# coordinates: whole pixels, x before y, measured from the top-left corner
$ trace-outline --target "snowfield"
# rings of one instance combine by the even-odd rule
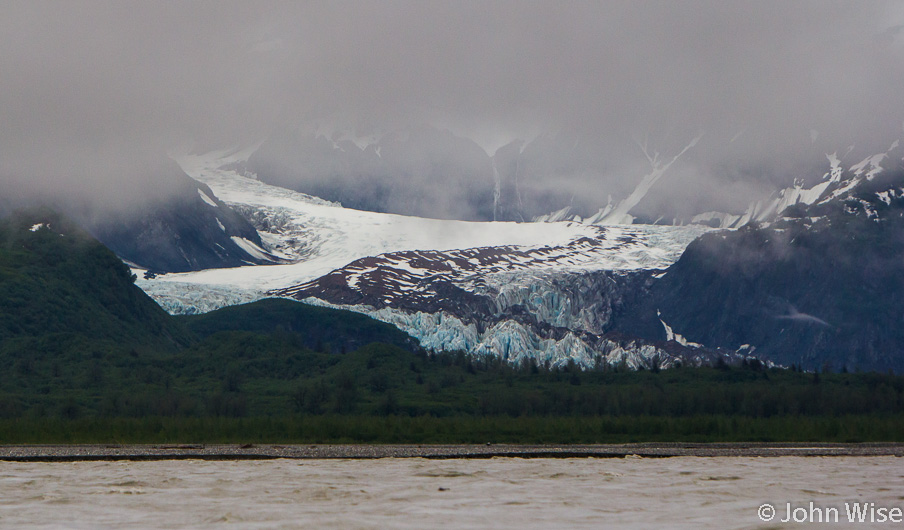
[[[433,352],[463,350],[474,356],[493,356],[516,364],[530,359],[560,367],[573,362],[585,368],[624,365],[632,369],[737,362],[752,355],[756,345],[745,344],[732,353],[692,342],[660,316],[661,337],[648,340],[625,336],[610,328],[619,306],[648,280],[661,277],[693,240],[714,228],[696,224],[673,226],[633,224],[630,212],[675,160],[697,143],[699,136],[671,160],[646,153],[652,170],[627,198],[583,220],[565,208],[528,223],[439,220],[355,210],[318,198],[263,183],[239,172],[252,150],[186,156],[176,159],[188,175],[209,186],[217,198],[247,218],[259,232],[263,249],[237,236],[232,240],[254,258],[271,260],[272,264],[163,275],[136,282],[171,314],[196,314],[269,296],[289,297],[305,303],[355,311],[399,327]],[[825,155],[830,167],[821,180],[807,188],[803,178],[767,199],[752,203],[744,214],[705,212],[691,220],[733,230],[753,220],[766,225],[783,220],[781,216],[791,206],[820,204],[833,200],[859,201],[860,207],[847,206],[853,215],[861,211],[878,222],[881,205],[889,205],[904,192],[896,188],[878,191],[873,203],[852,195],[858,184],[879,175],[883,160],[896,158],[897,140],[885,152],[866,158],[845,170],[836,153]],[[207,204],[217,202],[212,196],[201,194]]]
[[[433,351],[463,349],[474,355],[493,355],[515,363],[530,357],[557,365],[573,362],[585,367],[623,363],[633,368],[671,365],[678,358],[653,345],[631,342],[622,344],[586,333],[600,333],[608,314],[592,315],[598,292],[582,274],[604,271],[662,270],[677,260],[689,243],[712,228],[699,225],[677,226],[614,224],[600,226],[574,221],[520,223],[441,220],[355,210],[314,197],[264,183],[236,172],[250,151],[187,156],[176,159],[189,176],[208,185],[218,198],[250,220],[261,236],[263,250],[244,240],[235,241],[253,256],[274,256],[280,263],[159,275],[151,279],[140,279],[136,283],[171,314],[196,314],[273,295],[294,297],[307,303],[349,309],[394,324]],[[453,284],[497,307],[487,322],[475,327],[477,315],[449,313],[445,308],[427,312],[417,309],[417,304],[457,304],[436,289]],[[570,331],[563,335],[507,317],[512,305],[527,308],[538,321]],[[336,301],[337,294],[324,286],[345,286],[342,292],[370,296],[372,303],[348,304]],[[685,352],[683,363],[700,364],[697,352]],[[321,294],[306,296],[308,289]],[[141,278],[144,271],[133,270]]]
[[[623,225],[607,227],[605,239],[609,252],[580,253],[581,245],[574,243],[585,238],[600,239],[599,227],[575,222],[533,223],[496,222],[473,222],[431,219],[355,210],[311,196],[270,185],[240,175],[231,167],[248,156],[248,152],[221,152],[186,156],[176,159],[187,174],[209,186],[218,198],[255,221],[267,251],[285,259],[289,263],[160,275],[152,280],[139,280],[139,285],[160,301],[167,291],[177,294],[191,284],[195,300],[199,291],[227,293],[222,300],[236,299],[235,292],[245,293],[238,298],[247,299],[250,295],[290,287],[318,278],[359,258],[409,250],[447,250],[486,247],[515,247],[524,250],[546,247],[575,248],[575,254],[561,256],[558,265],[571,270],[621,270],[663,268],[675,261],[691,241],[709,229],[701,226],[682,226]]]

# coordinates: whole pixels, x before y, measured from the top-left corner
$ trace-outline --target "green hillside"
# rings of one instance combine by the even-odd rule
[[[190,344],[189,334],[133,283],[134,279],[129,270],[114,254],[85,232],[66,219],[48,210],[27,210],[0,221],[0,354],[26,362],[36,361],[45,356],[80,350],[87,355],[126,352],[173,351]]]
[[[429,355],[399,329],[358,314],[281,300],[266,300],[191,317],[171,317],[135,286],[129,271],[116,256],[66,220],[48,211],[27,211],[0,222],[0,443],[253,441],[308,442],[598,442],[660,440],[713,441],[773,440],[852,441],[904,440],[904,377],[887,374],[818,374],[767,368],[757,362],[734,368],[679,369],[657,372],[582,371],[572,365],[556,370],[533,364],[514,366],[494,358],[476,359],[459,352]]]
[[[358,314],[281,300],[267,300],[192,317],[172,317],[136,286],[128,267],[113,253],[65,217],[43,208],[17,212],[0,222],[0,367],[0,416],[17,417],[22,415],[75,417],[81,415],[214,414],[224,412],[222,403],[235,403],[235,379],[255,376],[278,384],[309,368],[336,362],[341,354],[374,342],[415,350],[418,342],[392,326]],[[255,405],[255,412],[271,410]]]
[[[244,331],[262,334],[272,334],[283,337],[294,336],[298,344],[320,351],[345,352],[351,351],[373,342],[391,344],[410,350],[418,345],[409,335],[396,328],[361,314],[308,305],[285,299],[266,299],[252,303],[227,307],[204,314],[176,317],[198,337],[205,338],[223,331]]]

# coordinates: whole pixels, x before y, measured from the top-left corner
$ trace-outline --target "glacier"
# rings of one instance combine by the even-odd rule
[[[486,356],[497,357],[519,366],[532,362],[553,367],[574,365],[583,369],[625,368],[630,370],[645,369],[666,369],[682,365],[687,366],[712,365],[720,358],[731,365],[748,357],[736,352],[714,352],[702,349],[684,348],[678,351],[637,339],[622,341],[597,335],[590,340],[570,331],[559,337],[543,337],[528,325],[514,320],[502,320],[481,332],[475,323],[468,323],[453,315],[443,312],[434,313],[410,312],[388,307],[379,309],[363,305],[353,306],[329,303],[317,298],[306,298],[303,303],[359,312],[395,326],[419,340],[422,347],[434,352],[464,351],[473,356]]]
[[[178,162],[190,176],[208,185],[218,198],[245,217],[259,232],[266,253],[282,259],[282,263],[159,275],[136,283],[171,314],[196,314],[269,296],[288,296],[306,303],[352,310],[392,324],[418,339],[424,348],[434,351],[464,351],[477,356],[495,356],[516,364],[531,361],[558,366],[573,363],[584,368],[615,366],[649,369],[710,362],[718,355],[732,361],[733,352],[717,352],[666,341],[655,343],[606,333],[626,289],[659,273],[680,257],[686,245],[712,228],[700,225],[674,226],[615,224],[609,217],[606,227],[571,221],[522,223],[439,220],[355,210],[319,198],[262,183],[236,171],[235,161],[248,153],[224,152],[179,157]],[[651,155],[652,174],[644,182],[650,185],[697,140],[666,164]]]
[[[174,315],[190,315],[206,313],[224,307],[257,301],[265,297],[264,293],[254,290],[216,285],[209,285],[193,283],[165,282],[143,279],[139,274],[135,284],[153,299],[167,312]]]

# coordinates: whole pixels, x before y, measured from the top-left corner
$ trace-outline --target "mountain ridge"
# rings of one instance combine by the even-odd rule
[[[904,171],[892,171],[860,181],[832,199],[785,210],[785,216],[765,225],[752,224],[733,232],[706,234],[690,245],[682,256],[647,292],[649,297],[619,320],[621,328],[646,336],[656,335],[655,311],[660,311],[672,326],[692,340],[727,347],[747,344],[755,346],[756,352],[783,364],[796,363],[813,370],[832,365],[835,369],[904,370],[904,338],[899,324],[904,321],[904,284],[901,280],[904,270]]]
[[[659,307],[643,297],[666,301],[663,285],[693,301],[693,267],[686,267],[684,285],[676,284],[675,264],[684,253],[689,264],[705,243],[715,264],[723,253],[722,276],[737,275],[709,298],[709,311],[697,310],[718,322],[714,307],[738,289],[730,285],[762,275],[764,264],[779,261],[787,245],[773,246],[748,238],[736,248],[729,246],[759,228],[771,231],[771,242],[794,240],[780,234],[793,226],[800,237],[821,231],[822,210],[832,210],[835,217],[856,209],[870,219],[889,208],[903,191],[881,185],[896,180],[895,141],[888,150],[845,168],[836,155],[826,155],[830,170],[807,187],[799,180],[767,202],[749,207],[744,229],[706,235],[711,229],[701,226],[606,225],[607,213],[581,220],[562,213],[564,221],[512,225],[536,234],[535,245],[506,245],[504,237],[487,249],[472,243],[474,236],[454,238],[439,250],[430,250],[455,223],[350,210],[306,195],[296,194],[233,174],[234,170],[216,162],[195,163],[188,172],[212,186],[229,204],[251,218],[269,243],[278,242],[280,251],[299,260],[293,265],[171,276],[162,279],[215,293],[220,288],[251,287],[243,296],[286,295],[306,302],[356,310],[396,324],[436,351],[462,348],[473,354],[517,358],[526,355],[564,364],[570,359],[590,368],[601,354],[615,351],[613,346],[600,346],[607,333],[621,333],[649,343],[675,344],[693,354],[693,350],[723,352],[730,356],[761,355],[772,362],[818,368],[827,361],[871,370],[897,366],[896,355],[863,360],[781,354],[759,335],[729,340],[697,333],[672,307],[681,303],[676,299]],[[774,292],[757,303],[772,310],[771,323],[821,326],[839,318],[824,318],[806,304]],[[830,235],[801,260],[825,261],[827,252],[841,257],[849,248],[827,245]],[[802,351],[827,345],[826,335],[804,329],[800,341],[817,341],[808,347],[789,342],[786,347]],[[735,225],[745,216],[710,215],[718,227],[728,221]],[[164,304],[168,296],[163,283],[146,284]],[[667,165],[650,156],[652,183]],[[486,236],[506,223],[475,223]],[[590,303],[578,290],[600,293],[602,303]],[[540,233],[559,230],[554,243],[542,244]],[[433,223],[437,238],[407,241],[414,234],[431,233]],[[851,194],[872,192],[866,203]],[[868,244],[858,250],[864,255],[874,252]],[[330,260],[319,261],[337,243]],[[635,280],[625,280],[631,270],[639,271]],[[640,186],[632,203],[650,186]],[[360,247],[350,243],[353,236],[366,244]],[[373,231],[375,225],[385,225],[389,232]],[[704,261],[695,265],[702,274],[708,264]],[[634,365],[648,366],[642,354]],[[861,227],[867,234],[872,228],[868,222]],[[771,281],[759,279],[764,290]],[[625,210],[612,204],[610,212]],[[703,233],[703,241],[691,242]]]

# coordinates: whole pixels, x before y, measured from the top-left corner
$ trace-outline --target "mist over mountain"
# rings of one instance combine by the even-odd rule
[[[755,349],[768,361],[899,369],[899,333],[886,331],[900,321],[899,219],[874,218],[870,212],[900,211],[904,102],[904,6],[899,2],[807,1],[573,2],[566,5],[501,1],[272,3],[219,2],[172,5],[78,1],[61,4],[39,1],[0,6],[0,216],[23,206],[48,205],[66,214],[130,264],[149,271],[139,282],[171,311],[198,312],[274,294],[366,312],[411,332],[431,348],[587,367],[629,365],[636,368],[745,359]],[[884,189],[868,188],[887,174],[897,178]]]
[[[570,138],[566,135],[544,135],[529,142],[515,140],[489,154],[472,139],[430,126],[422,126],[366,136],[356,136],[353,131],[311,127],[268,139],[249,159],[245,168],[262,181],[338,202],[350,208],[435,218],[488,221],[529,221],[538,216],[569,206],[582,215],[590,215],[606,203],[608,194],[628,194],[616,179],[611,186],[586,186],[592,175],[602,179],[607,161],[594,156],[594,146],[587,146],[587,138]],[[634,184],[625,177],[623,184]]]
[[[174,161],[162,156],[158,159],[144,163],[135,172],[143,178],[115,180],[95,194],[69,193],[64,189],[29,193],[21,188],[0,188],[0,219],[19,209],[40,207],[51,208],[66,215],[123,259],[136,266],[155,272],[176,272],[253,264],[270,263],[277,260],[260,249],[262,245],[259,234],[247,220],[217,198],[209,187],[189,177]]]
[[[486,158],[496,158],[500,179],[496,218],[521,219],[572,203],[582,216],[629,192],[650,169],[645,152],[671,158],[702,133],[701,141],[681,157],[636,210],[643,218],[669,217],[722,204],[722,210],[742,209],[749,200],[810,173],[828,152],[875,154],[901,133],[904,106],[897,89],[904,84],[904,9],[899,2],[698,2],[572,2],[568,7],[507,1],[424,4],[418,2],[305,4],[224,2],[164,6],[135,2],[33,2],[4,5],[0,15],[0,196],[56,193],[71,198],[103,197],[102,204],[143,201],[147,194],[167,193],[166,181],[141,170],[146,160],[167,155],[248,146],[269,138],[255,162],[273,171],[327,194],[341,190],[346,202],[391,212],[416,203],[411,212],[466,219],[489,219],[496,185]],[[380,132],[388,147],[379,160],[363,153],[327,162],[315,139],[287,141],[283,132],[338,120],[338,130],[362,137]],[[511,168],[514,142],[521,142],[517,181]],[[406,141],[384,137],[404,131],[412,134]]]
[[[64,203],[60,211],[69,212],[103,243],[126,261],[154,272],[177,272],[213,268],[270,263],[276,260],[259,249],[262,245],[259,234],[247,220],[218,199],[209,187],[187,176],[174,161],[167,160],[160,167],[161,174],[156,179],[170,195],[145,201],[127,208],[117,205],[110,206],[94,202],[82,203],[80,211]]]
[[[704,157],[718,145],[730,153],[738,139],[713,138],[703,133],[685,137],[682,144],[675,138],[609,138],[607,142],[576,130],[542,134],[530,140],[514,140],[489,153],[473,139],[428,125],[362,134],[337,120],[324,119],[270,137],[238,168],[251,178],[337,202],[348,208],[434,218],[482,221],[530,221],[538,219],[577,218],[586,219],[636,194],[630,205],[623,204],[639,222],[685,223],[698,214],[709,211],[743,212],[752,201],[765,200],[777,191],[796,182],[812,186],[828,169],[827,154],[836,153],[842,163],[851,165],[874,153],[855,146],[834,146],[819,140],[818,134],[802,134],[791,143],[798,150],[797,160],[785,165],[767,159],[755,165],[705,169]],[[614,157],[608,151],[614,146],[623,146],[621,157]],[[888,138],[885,147],[904,133],[899,131]],[[895,159],[888,159],[883,164],[894,168]],[[640,184],[655,173],[648,186]]]
[[[265,141],[248,161],[247,168],[263,181],[337,202],[351,208],[428,217],[470,220],[492,220],[494,179],[492,160],[475,142],[432,127],[423,126],[387,134],[368,144],[367,139],[349,138],[346,130],[324,133],[301,130]]]

